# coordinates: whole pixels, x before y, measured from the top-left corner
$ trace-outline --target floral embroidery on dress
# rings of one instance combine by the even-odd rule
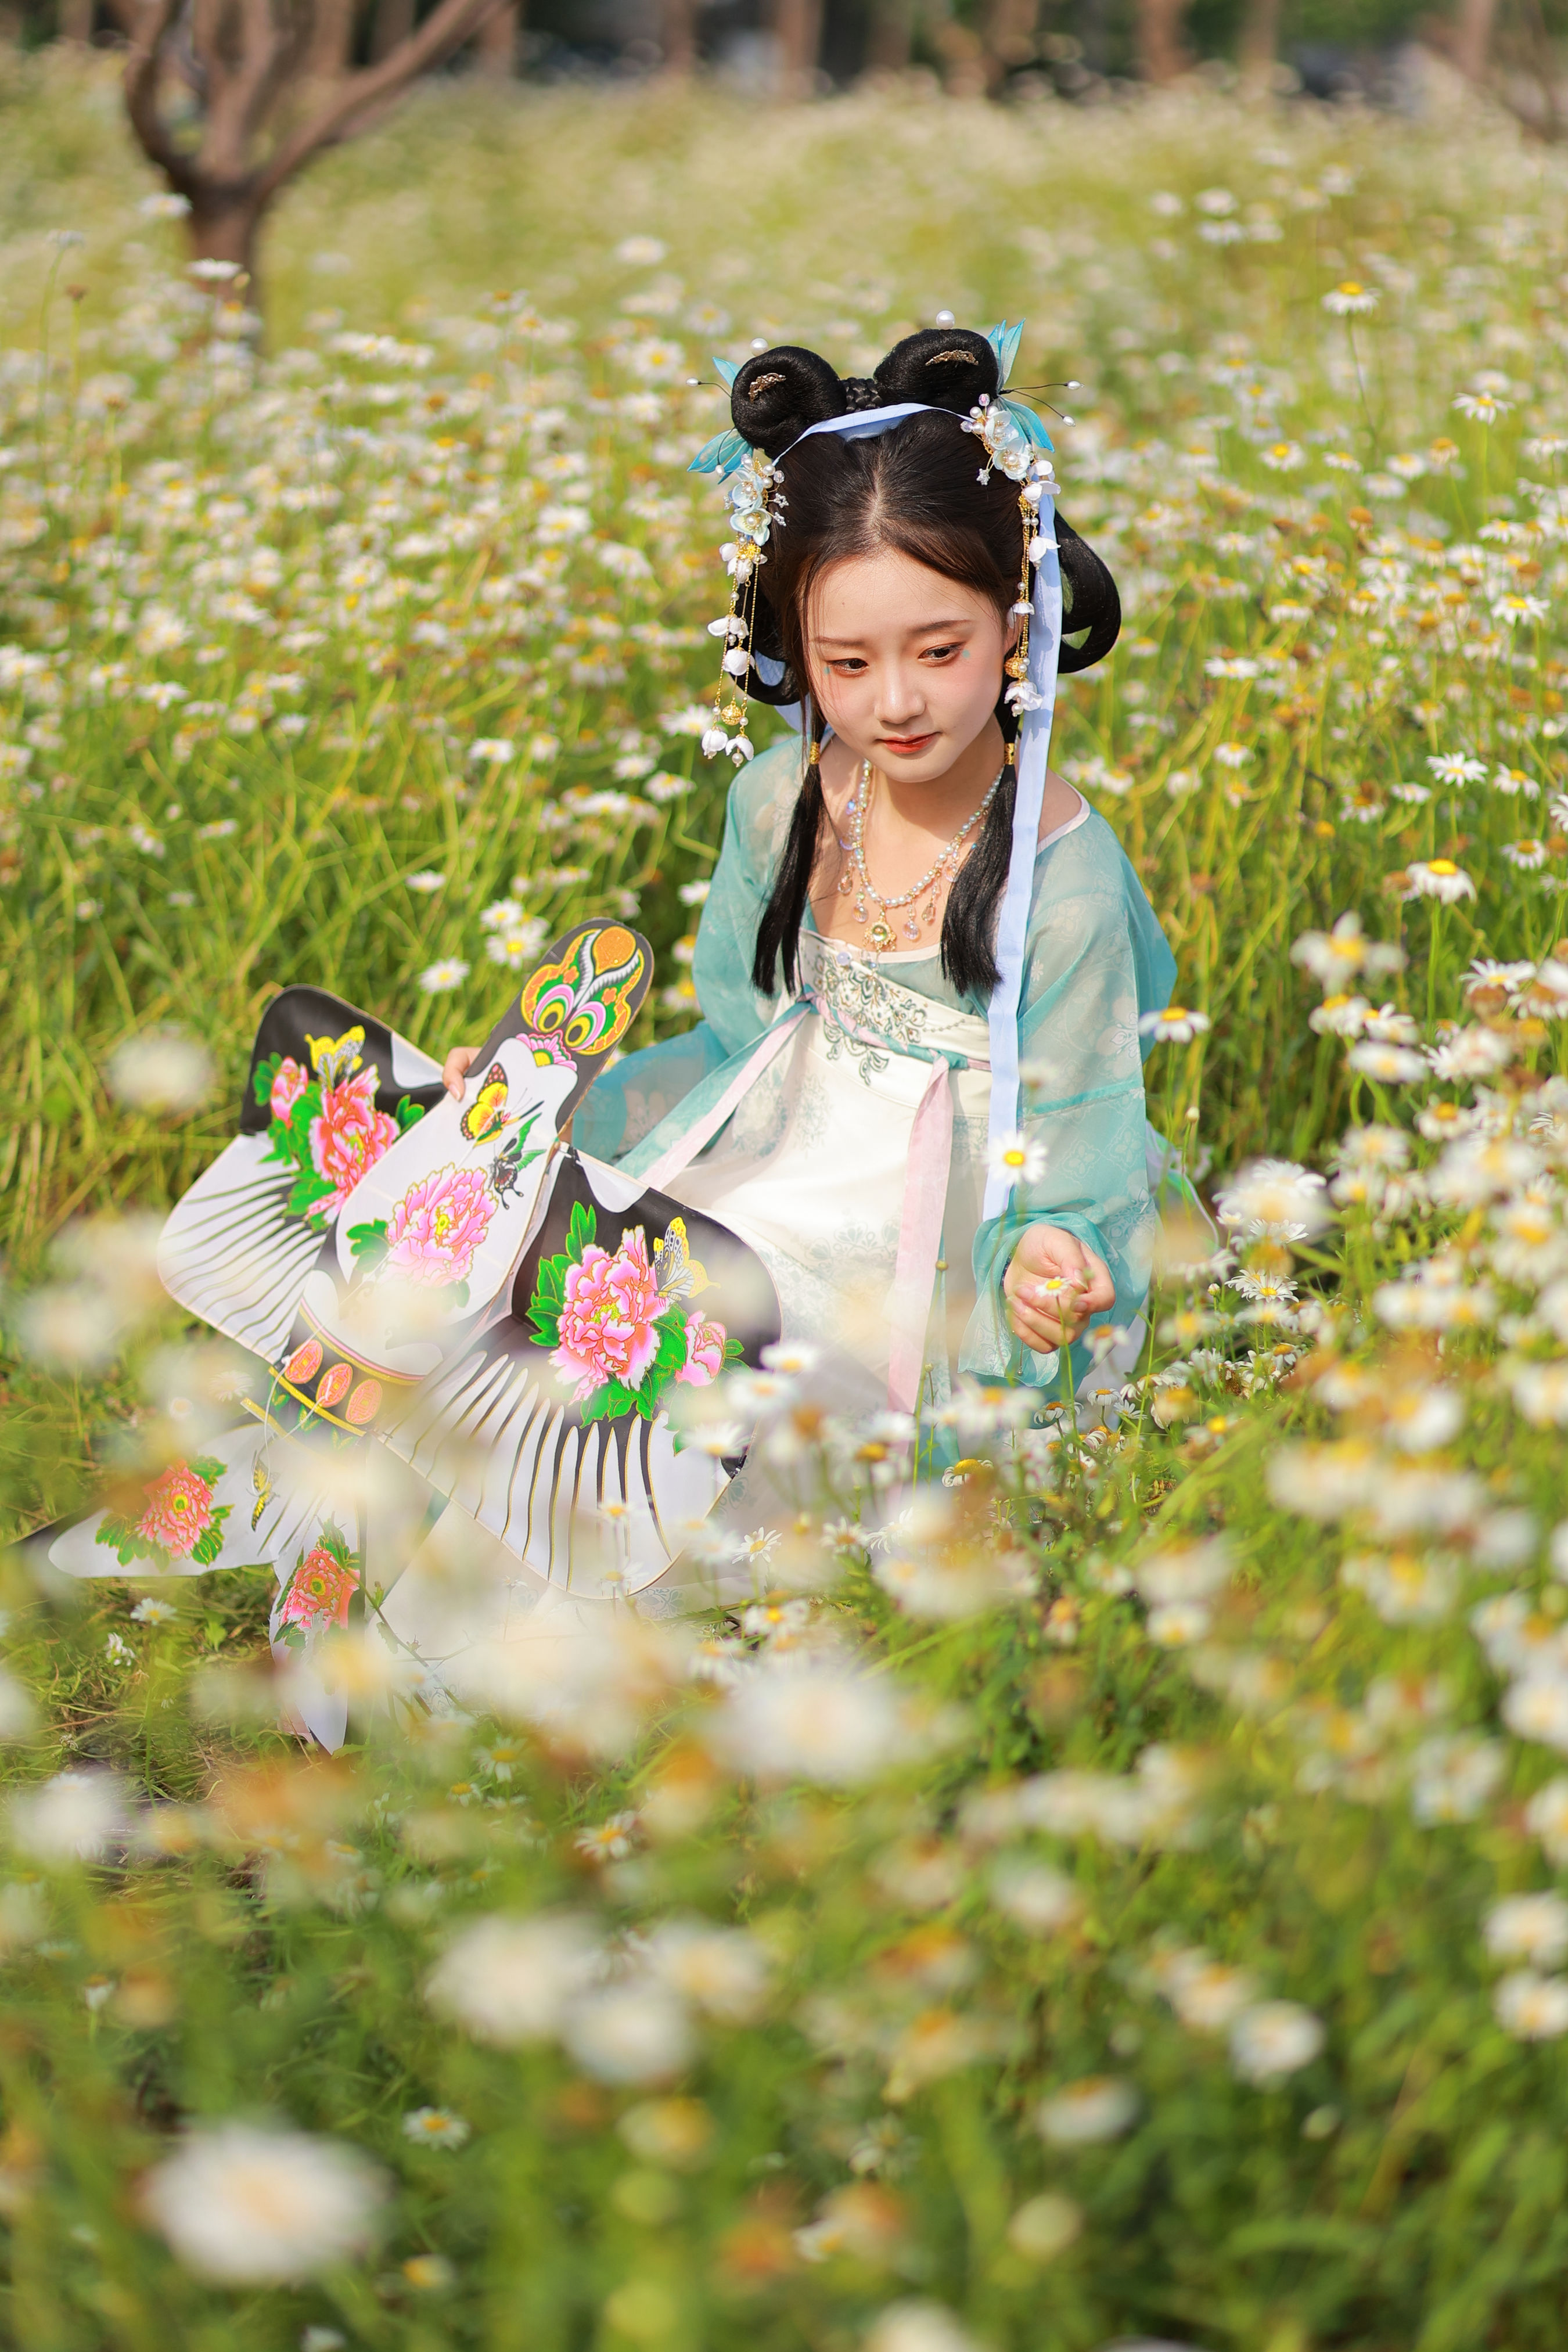
[[[626,1231],[613,1254],[596,1241],[596,1212],[580,1202],[573,1206],[565,1252],[541,1260],[528,1317],[584,1423],[636,1412],[651,1422],[671,1385],[706,1386],[742,1354],[741,1342],[729,1338],[723,1325],[685,1309],[685,1297],[707,1285],[707,1275],[688,1255],[685,1220],[675,1218],[649,1257],[646,1232],[640,1225]]]
[[[269,1158],[294,1165],[298,1174],[285,1206],[320,1230],[331,1223],[355,1186],[423,1111],[405,1097],[397,1104],[395,1117],[376,1108],[379,1076],[375,1064],[363,1065],[363,1029],[354,1026],[338,1039],[309,1038],[310,1070],[289,1055],[273,1054],[258,1064],[252,1076],[256,1101],[269,1113]]]
[[[204,1568],[215,1564],[222,1549],[224,1523],[230,1515],[230,1506],[215,1506],[214,1493],[225,1467],[220,1460],[197,1456],[191,1461],[175,1463],[144,1488],[145,1507],[135,1519],[106,1513],[94,1539],[114,1549],[121,1567],[143,1559],[166,1573],[174,1562],[188,1559]]]
[[[848,1052],[866,1085],[889,1066],[889,1053],[878,1049],[884,1045],[893,1053],[905,1054],[919,1044],[928,1018],[928,1006],[911,992],[888,981],[873,968],[848,956],[823,951],[819,956],[814,991],[821,1009],[828,1059],[837,1060],[841,1051]]]

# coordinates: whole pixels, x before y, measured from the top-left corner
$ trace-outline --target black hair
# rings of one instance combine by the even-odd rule
[[[984,336],[955,328],[933,328],[903,340],[868,379],[840,380],[826,361],[802,348],[785,345],[757,354],[738,371],[731,390],[731,419],[743,438],[775,459],[786,451],[787,527],[774,528],[754,599],[746,693],[765,703],[811,702],[803,621],[812,587],[829,564],[890,547],[980,594],[1006,614],[1018,593],[1022,550],[1016,487],[1000,470],[977,482],[979,446],[954,421],[1000,389],[995,354]],[[1016,791],[1010,767],[949,893],[940,943],[943,973],[961,993],[984,1000],[997,982],[994,940],[996,906],[1009,869]],[[786,987],[796,985],[799,936],[826,818],[818,772],[809,763],[756,938],[752,979],[760,992],[773,993],[781,960]],[[1056,520],[1065,622],[1079,644],[1061,643],[1058,666],[1065,674],[1089,667],[1111,650],[1121,628],[1121,604],[1110,570],[1058,511]],[[908,399],[952,415],[918,415],[873,437],[801,436],[816,422]],[[1016,721],[1000,697],[995,712],[1006,740],[1014,740]],[[772,681],[763,678],[758,656],[773,667]]]

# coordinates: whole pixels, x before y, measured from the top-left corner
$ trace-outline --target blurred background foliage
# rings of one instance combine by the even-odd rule
[[[1556,43],[1568,29],[1568,0],[1451,0],[1434,8],[1415,0],[505,0],[448,63],[451,68],[536,82],[626,80],[699,71],[755,94],[826,95],[868,78],[914,74],[952,92],[1026,103],[1052,94],[1089,105],[1114,98],[1128,83],[1168,83],[1194,72],[1220,86],[1237,73],[1289,95],[1356,100],[1420,111],[1426,70],[1434,58],[1512,98],[1510,84],[1523,76],[1553,93]],[[440,0],[318,0],[312,60],[315,68],[376,63],[435,15]],[[6,0],[0,11],[0,36],[32,49],[55,40],[114,47],[132,36],[139,0]]]

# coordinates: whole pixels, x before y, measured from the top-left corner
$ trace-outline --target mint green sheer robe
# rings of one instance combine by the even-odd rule
[[[1146,1297],[1157,1220],[1151,1179],[1160,1161],[1146,1119],[1139,1016],[1165,1006],[1176,974],[1173,956],[1135,874],[1107,823],[1085,804],[1079,817],[1039,846],[1019,1018],[1025,1133],[1047,1150],[1039,1180],[1019,1191],[1006,1217],[984,1222],[973,1244],[976,1301],[958,1349],[957,1370],[1054,1390],[1060,1381],[1059,1357],[1025,1349],[1007,1328],[1002,1282],[1023,1225],[1040,1221],[1070,1232],[1106,1263],[1116,1287],[1115,1307],[1095,1320],[1131,1325]],[[722,847],[699,926],[692,973],[702,1020],[687,1033],[626,1056],[600,1077],[576,1118],[574,1137],[584,1152],[643,1173],[718,1099],[778,1011],[778,1001],[755,992],[750,978],[755,938],[800,783],[800,744],[791,738],[741,769],[731,790]],[[985,1016],[984,1003],[962,997],[944,980],[936,950],[888,968],[900,984],[949,1007]],[[952,1157],[986,1155],[984,1129],[962,1118],[955,1122]]]

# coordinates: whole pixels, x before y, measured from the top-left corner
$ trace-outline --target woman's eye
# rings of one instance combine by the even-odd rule
[[[829,663],[828,667],[837,676],[857,676],[867,668],[867,663],[860,657],[842,657]]]
[[[943,661],[949,659],[960,650],[956,644],[927,647],[924,658],[933,661]]]

